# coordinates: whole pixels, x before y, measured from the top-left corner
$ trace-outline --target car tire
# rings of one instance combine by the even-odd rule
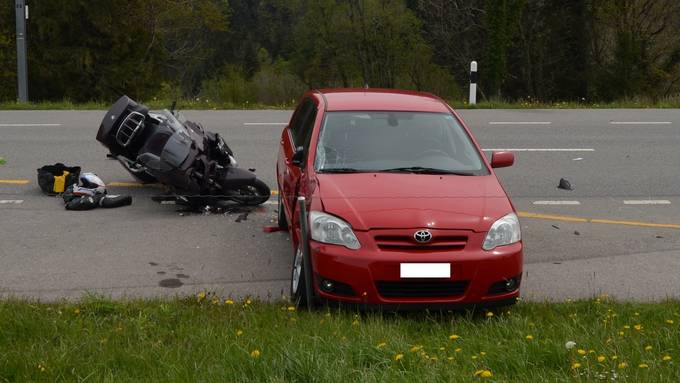
[[[288,223],[286,217],[283,203],[281,195],[279,191],[278,198],[278,227],[282,230],[287,230],[288,228]]]
[[[306,290],[306,274],[304,266],[304,257],[302,247],[298,245],[294,254],[291,275],[290,295],[293,304],[297,307],[307,307],[307,296],[308,292]]]

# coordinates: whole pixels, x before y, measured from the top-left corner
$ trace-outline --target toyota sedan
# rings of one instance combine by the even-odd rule
[[[446,307],[510,305],[518,298],[522,272],[523,252],[519,222],[514,207],[496,176],[494,169],[512,165],[515,157],[509,152],[493,152],[489,161],[463,120],[445,101],[431,94],[407,91],[368,89],[309,90],[304,96],[281,135],[277,164],[277,178],[279,190],[279,226],[290,231],[292,246],[291,297],[300,304],[328,300],[367,305],[392,306],[397,308],[442,306]]]

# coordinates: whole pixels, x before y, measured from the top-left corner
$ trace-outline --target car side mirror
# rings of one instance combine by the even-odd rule
[[[305,152],[303,147],[299,145],[294,153],[291,160],[292,164],[299,167],[302,167],[304,162],[304,158]]]
[[[514,163],[514,153],[507,151],[496,151],[492,153],[491,164],[491,168],[499,168],[512,166]]]

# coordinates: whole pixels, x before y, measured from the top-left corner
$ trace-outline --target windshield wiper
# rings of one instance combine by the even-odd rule
[[[325,173],[354,173],[365,172],[363,171],[358,169],[345,167],[340,167],[336,168],[330,168],[320,169],[320,172]]]
[[[394,173],[403,172],[407,173],[428,174],[443,174],[452,175],[469,176],[473,176],[476,174],[472,172],[458,171],[453,171],[444,169],[425,167],[415,166],[410,167],[400,167],[380,170],[380,172],[396,172]]]

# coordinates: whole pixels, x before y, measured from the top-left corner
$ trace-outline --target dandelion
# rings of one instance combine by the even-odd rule
[[[475,378],[476,377],[487,378],[491,378],[493,375],[491,371],[489,370],[479,370],[474,373]]]
[[[634,324],[634,329],[638,331],[641,331],[644,327],[640,324],[636,324],[635,326]]]
[[[670,325],[674,324],[674,321],[670,319],[666,320],[665,322]]]
[[[251,299],[247,299],[245,303],[246,305],[250,305],[252,302],[252,300]]]
[[[474,354],[471,358],[472,360],[476,360],[478,357],[475,355]]]
[[[386,346],[386,343],[384,342],[382,342],[376,345],[377,348],[382,348]]]
[[[454,358],[450,356],[448,357],[447,358],[448,361],[453,361]]]
[[[237,336],[241,336],[243,333],[243,331],[241,330],[237,330],[236,335]]]
[[[578,349],[577,352],[580,355],[586,355],[587,352],[586,351],[582,349]]]
[[[581,364],[577,362],[576,362],[571,365],[571,369],[577,369],[581,367]]]
[[[234,303],[235,302],[231,299],[226,299],[224,303],[228,305],[233,305]]]
[[[261,354],[262,353],[258,350],[257,349],[253,350],[250,354],[251,358],[259,358]]]
[[[357,326],[359,325],[359,321],[356,319],[352,322],[352,326]]]
[[[457,348],[453,351],[457,353],[458,353],[462,351],[462,348]]]
[[[628,364],[626,362],[622,362],[618,364],[618,368],[620,369],[624,369],[628,367]]]
[[[79,315],[81,311],[79,310],[81,309],[78,308],[74,309],[73,313],[76,315]]]
[[[665,361],[671,361],[672,359],[673,358],[669,355],[666,355],[662,357],[662,360]]]
[[[535,338],[531,335],[527,335],[525,338],[527,339],[525,340],[531,341]]]
[[[287,309],[287,311],[292,312],[296,311],[296,308],[293,306],[288,306]]]
[[[493,317],[494,315],[495,314],[491,311],[490,311],[486,313],[486,317],[489,318]]]
[[[617,360],[618,358],[618,356],[616,355],[614,355],[610,358],[613,360]]]
[[[654,348],[650,345],[647,346],[643,349],[646,351],[650,351]]]
[[[203,302],[201,301],[205,300],[207,295],[205,291],[202,291],[197,294],[197,301],[199,302]]]
[[[623,336],[626,334],[622,331],[619,331],[618,335],[619,333],[619,336]]]
[[[597,359],[597,361],[600,363],[604,362],[606,359],[606,357],[601,355],[602,356],[598,356]]]
[[[630,329],[630,326],[628,325],[624,325],[623,328],[626,329]]]
[[[416,346],[411,347],[410,352],[414,353],[420,351],[422,348],[423,347],[418,345]]]
[[[637,366],[641,369],[645,369],[649,367],[648,364],[644,363],[642,363]]]
[[[565,347],[568,351],[569,350],[573,349],[576,345],[576,342],[572,341],[568,341],[565,343]]]
[[[480,353],[481,356],[485,356],[486,354],[487,353],[483,351],[481,352]]]
[[[403,359],[404,357],[404,355],[400,353],[401,354],[397,354],[394,356],[394,360],[396,361],[399,361]]]
[[[460,338],[460,336],[456,334],[453,334],[449,336],[449,340],[456,340]]]
[[[213,298],[212,303],[214,305],[218,305],[220,303],[220,299],[216,298]]]

